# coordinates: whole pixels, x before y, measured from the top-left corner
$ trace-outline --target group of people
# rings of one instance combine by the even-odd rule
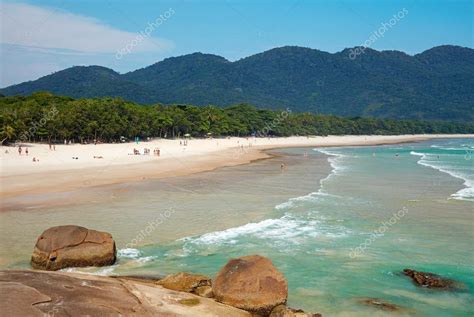
[[[18,151],[19,155],[22,156],[23,152],[23,147],[20,145],[19,144]],[[24,151],[25,155],[25,156],[29,156],[29,151],[28,147],[25,147]],[[39,158],[33,157],[32,160],[34,162],[39,162]],[[7,150],[4,152],[7,154],[10,152]]]
[[[18,152],[21,157],[23,150],[21,144],[18,148]],[[28,156],[29,152],[28,148],[26,146],[25,148],[25,155]]]
[[[153,155],[158,156],[160,156],[160,150],[159,148],[155,148],[153,152]],[[149,148],[144,148],[143,154],[146,155],[150,155],[151,151]],[[135,148],[133,150],[133,155],[140,155],[140,151]]]
[[[25,146],[19,145],[18,148],[18,153],[21,157],[22,156],[24,152],[25,156],[29,156],[29,148]],[[56,149],[55,145],[50,143],[49,146],[49,150],[54,151],[56,151]],[[32,160],[34,162],[38,162],[40,161],[39,158],[35,157],[33,157]],[[5,154],[9,154],[8,148],[6,151],[5,149]]]

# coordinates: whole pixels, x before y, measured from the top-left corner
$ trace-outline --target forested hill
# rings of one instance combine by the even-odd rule
[[[141,138],[154,137],[166,137],[170,138],[189,134],[196,137],[215,136],[288,136],[292,135],[391,134],[444,133],[474,133],[474,123],[401,120],[365,118],[345,118],[328,115],[319,115],[308,113],[295,113],[290,109],[272,110],[258,109],[249,105],[241,104],[222,108],[214,106],[168,105],[140,105],[117,98],[76,99],[52,95],[48,93],[36,93],[31,96],[0,97],[0,139],[3,144],[18,141],[61,142],[65,139],[77,142],[91,142],[95,140],[106,142],[117,142],[124,139],[132,140],[137,136]]]
[[[296,112],[308,112],[349,116],[367,116],[387,118],[433,119],[463,121],[474,121],[474,49],[455,46],[439,46],[413,56],[397,51],[377,51],[368,48],[358,55],[353,54],[354,49],[348,49],[333,54],[313,49],[298,47],[285,47],[277,48],[233,62],[219,56],[199,53],[166,59],[148,67],[124,74],[100,66],[74,67],[28,82],[1,89],[0,93],[7,95],[28,95],[36,91],[45,91],[73,97],[92,97],[117,96],[143,104],[162,103],[184,103],[202,106],[211,104],[225,106],[240,103],[250,103],[262,108],[276,109],[289,107]]]

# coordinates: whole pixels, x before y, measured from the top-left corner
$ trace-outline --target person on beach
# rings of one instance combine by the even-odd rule
[[[22,148],[23,147],[19,146],[18,151],[18,152],[21,157],[22,152]]]
[[[25,153],[27,157],[29,152],[28,149],[28,148],[25,148]]]
[[[53,151],[56,151],[55,144],[53,144]]]
[[[280,167],[281,169],[282,172],[285,168],[286,166],[283,162]]]

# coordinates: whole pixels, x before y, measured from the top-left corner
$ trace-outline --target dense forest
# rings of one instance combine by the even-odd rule
[[[469,122],[474,121],[474,49],[447,45],[433,48],[412,56],[399,51],[378,51],[368,48],[354,59],[350,59],[352,48],[334,54],[304,47],[282,47],[273,49],[232,62],[220,56],[198,53],[169,58],[146,67],[122,75],[111,69],[98,66],[76,66],[43,77],[39,79],[8,87],[0,90],[5,95],[30,95],[35,92],[44,91],[75,98],[119,97],[142,104],[152,104],[157,103],[229,106],[242,103],[252,104],[259,108],[276,110],[289,107],[295,112],[306,112],[344,116],[355,116],[400,119],[460,121]]]
[[[120,98],[75,99],[68,97],[56,96],[49,93],[41,92],[30,96],[0,97],[0,136],[2,144],[17,142],[62,142],[66,139],[76,142],[116,142],[141,138],[155,137],[170,138],[181,137],[187,134],[194,137],[218,136],[280,136],[303,135],[384,134],[453,133],[474,133],[474,124],[470,123],[399,120],[353,117],[345,118],[330,115],[319,115],[308,113],[296,113],[290,108],[279,110],[270,110],[258,109],[250,105],[240,104],[223,108],[211,105],[201,107],[189,105],[142,105],[126,101]]]

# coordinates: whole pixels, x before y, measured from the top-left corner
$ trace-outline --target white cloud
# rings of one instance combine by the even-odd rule
[[[2,3],[0,16],[2,21],[0,43],[5,44],[33,47],[40,49],[59,49],[90,53],[114,53],[132,41],[137,37],[137,33],[122,31],[101,23],[99,20],[49,8],[44,8],[27,4],[9,3]],[[134,48],[134,52],[161,52],[173,47],[173,42],[155,37],[147,37]],[[144,23],[144,30],[148,23]]]

